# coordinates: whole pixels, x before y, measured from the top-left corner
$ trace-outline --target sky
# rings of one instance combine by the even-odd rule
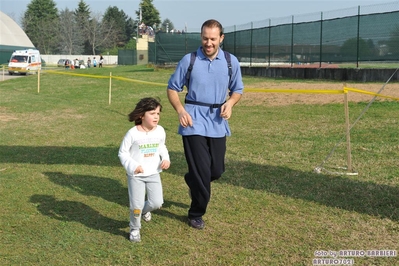
[[[201,26],[204,21],[211,18],[216,19],[225,27],[234,28],[235,26],[254,25],[270,20],[275,21],[284,18],[289,20],[291,16],[298,17],[311,17],[320,18],[321,12],[326,13],[339,14],[339,12],[349,8],[352,13],[348,15],[355,15],[359,6],[366,9],[373,10],[376,5],[379,9],[381,6],[395,6],[398,11],[399,7],[399,0],[304,0],[252,0],[248,1],[244,0],[173,0],[153,0],[153,4],[160,14],[161,20],[169,19],[178,31],[186,29],[190,32],[199,32]],[[92,12],[103,14],[107,8],[116,6],[119,10],[123,10],[128,16],[137,19],[136,13],[139,9],[140,0],[84,0]],[[31,0],[0,0],[0,10],[11,17],[20,25],[20,20],[27,8]],[[78,7],[79,0],[52,0],[56,3],[58,10],[62,10],[66,8],[73,10]]]

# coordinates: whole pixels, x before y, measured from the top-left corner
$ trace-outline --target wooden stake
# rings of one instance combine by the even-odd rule
[[[38,86],[37,84],[38,88],[38,93],[40,93],[40,70],[39,68],[37,72],[38,78]]]
[[[344,92],[345,110],[346,129],[347,153],[347,167],[348,172],[352,172],[351,153],[350,133],[350,125],[349,116],[348,97],[348,92],[344,87]]]
[[[109,106],[111,103],[111,97],[112,83],[112,72],[110,72],[109,88]]]

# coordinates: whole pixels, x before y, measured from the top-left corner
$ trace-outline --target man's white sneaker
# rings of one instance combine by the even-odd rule
[[[144,213],[142,216],[143,220],[147,222],[149,222],[150,221],[152,217],[151,216],[151,212],[146,212],[148,213]]]
[[[129,237],[129,240],[132,242],[139,242],[141,241],[140,230],[136,229],[137,230],[131,230]]]

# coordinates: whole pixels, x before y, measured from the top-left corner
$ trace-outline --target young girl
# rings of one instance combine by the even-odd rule
[[[159,101],[153,98],[143,98],[137,104],[135,108],[129,115],[129,121],[136,125],[127,132],[121,144],[119,151],[118,156],[127,174],[130,214],[130,231],[129,240],[133,242],[140,242],[141,238],[140,234],[141,222],[141,217],[147,222],[151,220],[151,211],[158,209],[163,205],[163,193],[160,175],[161,171],[169,168],[170,164],[169,154],[165,145],[166,135],[163,127],[159,125],[160,114],[162,107]],[[147,200],[144,199],[147,192]]]

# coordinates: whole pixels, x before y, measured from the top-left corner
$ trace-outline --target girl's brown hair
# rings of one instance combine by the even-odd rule
[[[160,99],[158,98],[147,97],[142,99],[137,103],[135,108],[128,116],[130,122],[135,122],[135,125],[141,125],[142,123],[142,117],[144,116],[145,112],[155,110],[158,106],[160,107],[160,111],[162,111],[162,106],[160,103]]]

